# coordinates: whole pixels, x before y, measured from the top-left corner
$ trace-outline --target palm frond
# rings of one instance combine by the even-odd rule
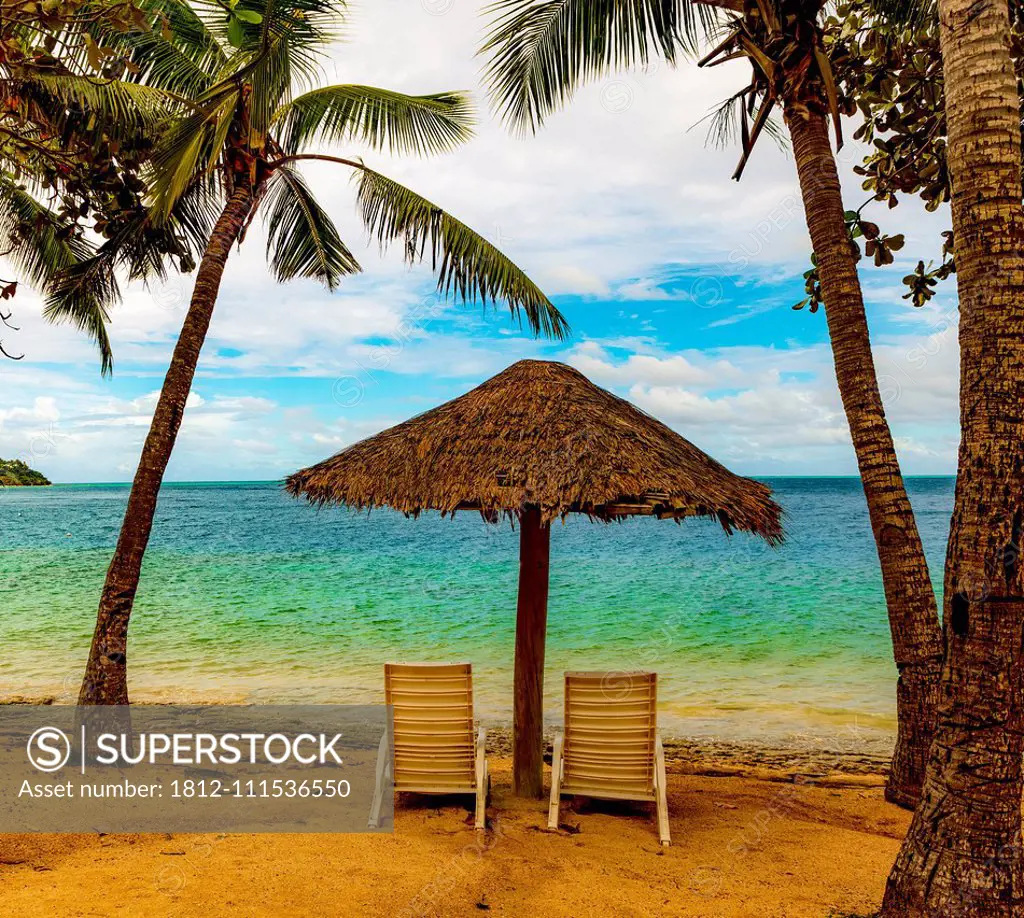
[[[105,304],[115,304],[120,298],[117,277],[120,271],[130,280],[165,279],[169,260],[168,249],[179,249],[183,243],[189,260],[197,261],[206,246],[220,210],[216,194],[216,179],[209,176],[200,176],[177,201],[170,220],[159,226],[153,225],[153,213],[143,211],[121,224],[116,231],[96,252],[58,272],[49,281],[44,315],[54,321],[69,321],[98,336],[97,311],[89,306],[94,298]],[[105,356],[104,373],[110,370],[109,354]]]
[[[55,277],[88,261],[94,255],[91,246],[80,237],[61,235],[56,216],[7,176],[0,176],[0,233],[5,255],[20,272],[24,273],[31,285],[45,294],[49,292]],[[111,278],[112,282],[84,288],[69,312],[59,315],[43,314],[51,320],[70,321],[93,338],[100,349],[102,372],[108,374],[112,365],[112,355],[105,325],[109,318],[108,308],[117,300],[117,281]],[[23,234],[18,231],[22,227],[31,227],[30,232]]]
[[[719,148],[724,148],[735,142],[739,136],[743,109],[746,104],[746,98],[750,87],[744,87],[708,111],[693,127],[706,122],[708,126],[705,138],[706,144]]]
[[[55,125],[62,126],[64,119],[60,116],[69,109],[93,115],[101,122],[105,133],[111,137],[131,136],[141,131],[153,133],[178,105],[174,96],[159,88],[127,81],[99,81],[69,74],[53,74],[31,73],[17,85],[21,98],[30,97],[34,103],[42,106],[50,113]]]
[[[226,65],[228,59],[224,50],[187,0],[139,0],[139,6],[150,21],[152,28],[142,31],[102,34],[102,44],[122,53],[139,69],[134,79],[138,82],[192,99],[198,98],[214,84],[214,75]]]
[[[333,291],[343,276],[360,272],[361,268],[351,251],[345,246],[333,222],[316,200],[300,173],[286,165],[277,169],[271,181],[265,206],[268,231],[267,256],[277,281],[286,281],[297,277],[316,278]]]
[[[344,2],[335,3],[330,0],[245,0],[229,5],[219,0],[196,0],[195,4],[205,25],[221,44],[232,49],[223,67],[218,70],[209,91],[213,95],[224,90],[248,85],[251,89],[247,101],[249,144],[255,149],[264,149],[275,112],[289,102],[294,88],[312,88],[322,79],[326,49],[337,33],[336,27],[343,21],[348,8]]]
[[[281,125],[282,141],[287,151],[296,152],[311,142],[359,142],[380,150],[421,155],[445,153],[472,138],[475,117],[471,100],[467,93],[453,92],[421,96],[413,96],[374,87],[358,85],[335,85],[312,91],[298,97],[281,109],[274,122]]]
[[[289,46],[293,65],[297,73],[309,80],[320,74],[319,67],[331,42],[339,37],[348,12],[348,4],[343,0],[241,0],[230,8],[220,0],[193,0],[193,5],[209,30],[224,47],[231,46],[243,52],[242,62],[251,64],[254,60],[243,55],[264,53],[282,40]]]
[[[153,151],[152,160],[153,175],[150,191],[156,221],[161,222],[169,218],[178,200],[191,186],[199,174],[212,171],[219,161],[238,106],[238,91],[231,91],[209,101],[208,106],[172,122]]]
[[[8,175],[1,175],[0,180],[0,242],[6,258],[38,289],[43,289],[52,275],[87,256],[91,251],[88,243],[75,235],[65,236],[59,232],[58,218]]]
[[[563,339],[569,332],[567,321],[535,283],[506,256],[481,236],[434,204],[391,179],[366,167],[361,167],[358,195],[362,218],[369,232],[383,249],[396,240],[402,242],[407,263],[419,262],[429,254],[432,266],[438,275],[438,290],[445,295],[453,295],[465,302],[479,302],[485,305],[504,301],[516,319],[525,317],[533,333],[556,339]]]
[[[254,52],[252,56],[252,66],[248,68],[245,77],[251,88],[247,105],[248,109],[249,143],[252,148],[259,150],[265,149],[275,112],[290,100],[296,75],[293,71],[295,54],[288,42],[280,36],[269,36],[267,47]]]
[[[750,140],[749,118],[752,107],[749,103],[749,87],[745,87],[709,111],[697,124],[708,122],[706,142],[720,149],[737,142],[745,146]],[[762,129],[782,150],[789,149],[786,133],[782,125],[773,117],[766,117]],[[746,122],[747,128],[743,129]]]
[[[106,327],[109,317],[108,305],[116,302],[121,298],[116,276],[109,261],[96,254],[68,266],[54,276],[48,286],[46,303],[43,312],[44,317],[50,322],[71,324],[92,337],[100,350],[102,375],[110,375],[113,367],[112,351]]]
[[[656,55],[674,64],[680,52],[693,51],[703,31],[713,28],[718,12],[707,4],[686,0],[498,0],[487,9],[492,18],[488,36],[480,52],[489,57],[484,76],[492,103],[509,125],[521,132],[536,131],[547,116],[569,101],[581,84],[615,70],[644,65]]]
[[[205,250],[223,206],[220,177],[215,173],[208,173],[197,177],[177,200],[166,231],[174,234],[176,239],[185,243],[193,260],[198,261]]]

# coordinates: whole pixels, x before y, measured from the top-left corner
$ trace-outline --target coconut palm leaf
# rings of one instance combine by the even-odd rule
[[[125,55],[139,71],[132,78],[138,82],[192,99],[198,98],[216,82],[216,76],[227,64],[228,56],[190,4],[184,0],[138,0],[137,6],[151,22],[151,29],[138,31],[98,33],[96,37],[103,45]]]
[[[152,204],[156,222],[162,222],[169,218],[178,200],[192,185],[198,175],[212,172],[223,152],[239,101],[239,92],[226,90],[222,95],[209,101],[206,106],[172,122],[155,148],[152,157],[153,178],[151,185]]]
[[[153,132],[170,114],[177,105],[177,100],[161,89],[126,81],[100,81],[71,74],[47,74],[29,71],[24,78],[17,81],[17,92],[21,98],[39,106],[48,114],[48,120],[59,128],[64,123],[67,110],[86,112],[103,125],[104,132],[108,137],[130,136],[140,131]]]
[[[285,41],[294,53],[294,63],[299,71],[311,77],[319,74],[316,67],[322,60],[330,43],[340,37],[347,11],[347,3],[342,0],[242,0],[230,7],[220,0],[194,0],[192,5],[210,33],[222,47],[248,54],[264,51],[279,41]],[[243,63],[245,59],[230,55]]]
[[[120,297],[116,274],[121,270],[131,280],[164,279],[167,274],[168,249],[173,242],[184,242],[187,247],[186,255],[192,260],[197,260],[206,245],[219,212],[216,179],[205,176],[192,184],[176,203],[171,219],[158,232],[152,224],[152,213],[141,212],[119,226],[117,232],[93,253],[57,271],[50,279],[46,287],[47,298],[44,316],[53,321],[68,321],[93,334],[99,343],[102,320],[107,316],[92,305],[95,299],[106,306],[116,303]],[[103,372],[108,373],[113,365],[108,351],[103,350]]]
[[[177,238],[187,243],[190,256],[197,262],[204,251],[221,210],[220,187],[220,178],[214,174],[204,174],[196,179],[176,203],[167,229],[174,232]]]
[[[265,48],[261,48],[251,55],[252,61],[245,74],[245,79],[251,87],[248,104],[249,145],[261,151],[266,148],[267,140],[275,112],[291,98],[293,84],[299,79],[303,79],[302,74],[295,74],[294,56],[287,40],[279,36],[271,35]]]
[[[121,298],[116,276],[106,259],[93,255],[67,267],[54,276],[48,286],[48,294],[43,315],[48,321],[73,325],[93,338],[99,349],[101,357],[101,373],[108,376],[113,370],[113,356],[106,325],[109,320],[108,304],[114,304]]]
[[[750,124],[752,104],[750,87],[746,87],[724,100],[697,123],[709,122],[706,137],[708,143],[723,148],[737,141],[746,149],[753,146],[753,142],[757,136]],[[764,121],[760,128],[766,134],[782,149],[788,149],[788,141],[783,127],[773,116],[770,108],[764,115]]]
[[[703,29],[712,27],[718,12],[706,4],[684,0],[499,0],[487,8],[492,18],[487,41],[480,52],[490,56],[484,76],[496,109],[500,111],[509,125],[522,132],[536,131],[546,117],[570,100],[580,85],[610,71],[646,64],[655,54],[674,64],[680,51],[692,50]]]
[[[52,213],[7,175],[0,177],[0,235],[5,255],[35,288],[44,292],[48,290],[55,276],[87,261],[94,252],[86,241],[73,235],[66,237],[58,232],[59,222]],[[62,315],[51,317],[71,322],[91,336],[100,350],[103,374],[109,373],[112,366],[112,355],[105,325],[109,318],[108,308],[117,298],[118,292],[115,282],[84,288],[70,309]],[[25,235],[18,235],[18,227],[31,226],[33,231]]]
[[[343,242],[333,222],[316,200],[300,173],[286,165],[276,171],[270,183],[265,204],[268,233],[267,255],[275,277],[281,282],[301,277],[318,279],[333,291],[343,276],[358,273],[361,269],[355,257]]]
[[[91,247],[82,239],[73,235],[65,237],[58,232],[59,223],[57,217],[8,175],[1,175],[0,180],[0,244],[3,248],[3,253],[34,286],[42,289],[54,273],[75,263],[91,253]],[[31,227],[31,232],[22,235],[17,231],[24,226]]]
[[[563,316],[529,277],[491,243],[433,203],[384,175],[361,166],[358,199],[363,220],[369,232],[383,249],[396,240],[403,244],[406,260],[410,263],[421,261],[429,254],[432,266],[438,275],[438,290],[445,295],[453,294],[461,300],[481,302],[485,305],[505,301],[515,318],[525,317],[532,331],[556,339],[563,339],[569,331]]]
[[[229,8],[219,0],[198,0],[196,5],[208,30],[222,46],[232,50],[210,91],[214,94],[227,86],[238,88],[245,84],[249,87],[248,107],[249,144],[259,149],[265,146],[275,112],[289,101],[294,87],[310,88],[320,80],[326,47],[335,37],[346,10],[345,3],[333,3],[328,0],[241,0]]]
[[[466,93],[452,92],[421,96],[414,96],[363,85],[337,85],[315,90],[298,97],[279,111],[274,120],[280,126],[284,148],[294,153],[312,142],[362,142],[378,150],[426,155],[446,152],[469,140],[473,133],[474,113],[470,97]]]

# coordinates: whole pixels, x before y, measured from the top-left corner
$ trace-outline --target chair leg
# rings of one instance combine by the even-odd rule
[[[666,847],[670,845],[670,833],[667,800],[667,784],[664,751],[660,734],[656,737],[655,756],[655,787],[657,799],[656,804],[657,808],[658,828],[661,844]]]
[[[564,736],[560,734],[555,737],[553,744],[551,790],[548,819],[548,829],[558,829],[560,814],[560,799],[561,793],[563,765],[562,761],[563,753]]]
[[[483,831],[486,827],[486,812],[489,777],[489,770],[487,765],[485,749],[486,741],[486,731],[481,727],[479,731],[477,740],[475,776],[476,780],[476,800],[475,829]]]
[[[391,766],[389,737],[386,731],[379,746],[376,774],[376,785],[368,824],[369,828],[379,828],[386,776],[390,773]]]

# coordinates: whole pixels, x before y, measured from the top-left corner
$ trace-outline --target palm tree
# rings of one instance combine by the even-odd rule
[[[919,796],[934,723],[942,648],[936,600],[916,523],[906,491],[878,386],[856,262],[846,226],[838,173],[829,138],[829,119],[840,145],[840,116],[833,77],[818,24],[822,5],[791,0],[499,0],[490,8],[494,18],[482,52],[489,57],[486,74],[493,100],[514,129],[533,132],[586,81],[619,68],[645,64],[656,53],[671,63],[695,49],[701,37],[713,36],[717,44],[701,62],[705,66],[744,56],[752,66],[752,81],[729,99],[718,120],[736,119],[744,150],[734,177],[739,178],[759,135],[769,126],[774,108],[780,107],[791,141],[823,293],[837,379],[858,462],[881,567],[897,670],[898,737],[886,792],[889,799],[907,807],[915,804]]]
[[[81,704],[128,703],[126,657],[128,625],[163,476],[172,451],[231,248],[242,241],[247,227],[259,212],[268,226],[267,256],[276,279],[317,278],[330,289],[361,268],[297,168],[302,161],[332,162],[358,176],[358,202],[364,223],[383,248],[398,240],[409,263],[430,258],[442,293],[486,304],[502,301],[535,332],[559,338],[568,331],[564,319],[536,285],[503,254],[444,210],[350,155],[342,157],[315,152],[319,145],[336,142],[417,155],[439,154],[460,145],[471,136],[472,112],[468,97],[459,91],[417,97],[361,85],[315,86],[334,30],[345,22],[346,3],[331,0],[207,0],[193,4],[179,0],[150,0],[145,7],[161,26],[108,39],[116,47],[128,49],[142,81],[180,101],[178,115],[164,127],[150,162],[151,222],[176,219],[206,239],[189,308],[171,360],[131,490],[122,528],[102,593],[90,655],[79,698]],[[105,270],[99,261],[70,280],[68,291],[92,268]]]
[[[961,436],[956,493],[945,574],[945,660],[939,716],[922,798],[887,885],[883,914],[892,917],[928,915],[1015,916],[1024,908],[1024,864],[1021,833],[1022,757],[1024,750],[1024,563],[1020,562],[1024,527],[1024,237],[1020,104],[1010,41],[1011,20],[1007,0],[938,0],[948,139],[947,153],[960,309],[961,379]]]

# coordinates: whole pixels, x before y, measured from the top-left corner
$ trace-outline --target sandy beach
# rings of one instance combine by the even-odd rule
[[[511,796],[509,759],[492,755],[494,785],[486,835],[473,833],[470,813],[460,799],[399,797],[394,836],[322,835],[28,835],[0,837],[0,906],[5,913],[30,918],[131,915],[164,916],[290,916],[327,915],[380,916],[543,915],[558,918],[659,915],[770,918],[870,915],[880,901],[886,876],[910,815],[883,801],[880,775],[834,772],[815,779],[764,766],[721,765],[749,776],[712,777],[713,763],[688,764],[679,756],[670,764],[669,799],[673,845],[661,850],[650,814],[641,806],[585,802],[563,807],[563,827],[556,833],[545,829],[546,805]]]

